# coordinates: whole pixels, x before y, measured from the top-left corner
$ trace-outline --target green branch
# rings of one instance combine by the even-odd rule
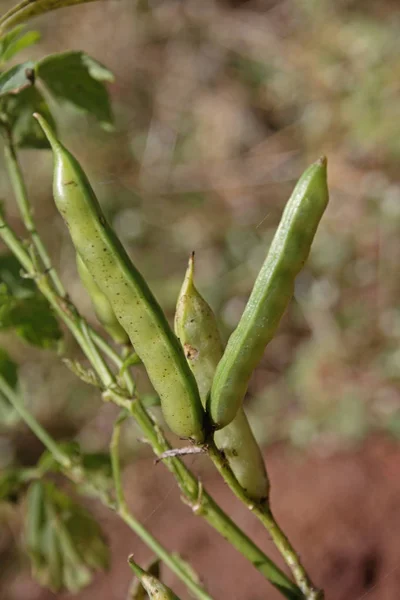
[[[307,600],[323,600],[324,596],[323,591],[319,590],[315,588],[300,560],[300,558],[294,549],[287,537],[281,529],[275,519],[271,511],[268,501],[261,502],[257,502],[249,498],[246,493],[237,480],[225,458],[218,449],[212,439],[207,444],[207,452],[219,472],[225,481],[236,496],[259,520],[267,530],[277,548],[292,572],[296,582]]]
[[[192,592],[195,596],[201,600],[213,600],[205,591],[188,573],[183,567],[178,557],[167,550],[152,536],[140,522],[135,519],[129,510],[125,500],[122,484],[119,454],[119,445],[121,426],[126,417],[126,413],[122,413],[117,419],[114,425],[110,446],[110,451],[117,504],[117,512],[121,518],[153,551],[186,585]]]

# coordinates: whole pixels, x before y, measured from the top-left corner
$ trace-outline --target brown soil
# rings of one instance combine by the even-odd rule
[[[310,453],[302,455],[278,446],[269,450],[266,455],[272,486],[272,504],[278,519],[300,553],[315,582],[326,590],[326,600],[397,600],[400,596],[400,480],[399,473],[400,447],[392,441],[374,438],[357,450],[331,457],[323,457]],[[239,554],[180,502],[174,482],[162,466],[154,467],[151,459],[146,459],[125,471],[125,483],[130,503],[136,514],[166,546],[179,552],[188,559],[202,577],[211,595],[217,600],[277,600],[281,597]],[[137,560],[144,563],[151,557],[143,544],[116,518],[97,504],[92,506],[109,535],[113,556],[111,572],[97,577],[94,583],[76,598],[80,600],[125,600],[131,576],[125,558],[133,551]],[[256,520],[236,501],[217,475],[207,469],[202,458],[196,457],[188,460],[201,475],[207,487],[230,514],[271,556],[282,564],[265,533]],[[27,575],[20,577],[8,591],[8,600],[47,600],[57,597],[36,587]],[[166,569],[164,579],[185,599],[189,595]],[[67,594],[58,598],[70,598]]]

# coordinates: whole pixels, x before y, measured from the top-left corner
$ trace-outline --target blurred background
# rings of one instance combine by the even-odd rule
[[[297,280],[295,297],[252,380],[245,405],[266,458],[276,512],[317,583],[326,589],[327,600],[396,600],[400,583],[400,480],[398,476],[400,424],[400,180],[400,8],[397,2],[302,0],[108,0],[53,12],[30,23],[43,34],[41,42],[25,53],[27,59],[72,49],[85,51],[113,71],[116,80],[109,87],[115,119],[115,131],[103,131],[96,122],[73,111],[70,106],[54,106],[62,139],[84,165],[106,214],[171,319],[190,252],[195,249],[197,285],[216,312],[225,340],[237,323],[293,186],[303,170],[323,153],[328,157],[330,204],[320,226],[307,265]],[[123,438],[126,490],[136,514],[166,543],[190,559],[215,597],[251,600],[280,598],[249,565],[181,504],[173,480],[152,459],[132,425],[125,426]],[[77,379],[53,353],[29,348],[12,336],[2,334],[1,341],[19,365],[25,399],[39,419],[59,439],[75,439],[88,451],[106,450],[116,410],[102,404],[97,392]],[[77,278],[73,248],[51,198],[51,155],[49,151],[24,151],[20,154],[39,228],[71,297],[96,327],[90,302]],[[6,515],[0,530],[0,599],[42,600],[72,597],[43,590],[32,580],[20,544],[18,517]],[[125,556],[134,551],[139,560],[150,556],[141,543],[107,512],[89,503],[108,533],[113,554],[111,570],[76,597],[125,600],[130,578]],[[16,418],[0,431],[0,469],[13,464],[34,465],[43,447]],[[189,458],[188,462],[231,514],[274,557],[272,545],[254,521],[234,500],[203,458]],[[22,234],[22,228],[2,164],[0,196],[5,198],[9,222]],[[142,393],[152,392],[139,368],[136,373]],[[80,355],[67,335],[67,356]],[[168,572],[165,581],[183,591]],[[14,2],[2,2],[2,13]]]

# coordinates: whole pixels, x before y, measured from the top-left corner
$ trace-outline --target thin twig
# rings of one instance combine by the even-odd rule
[[[131,529],[137,533],[140,537],[172,571],[182,580],[195,596],[201,600],[213,600],[198,583],[194,579],[190,577],[188,571],[183,569],[179,560],[175,555],[163,547],[132,514],[129,510],[125,498],[122,485],[119,451],[119,445],[121,429],[122,424],[126,417],[125,411],[117,419],[114,425],[110,446],[110,451],[114,481],[118,514]]]

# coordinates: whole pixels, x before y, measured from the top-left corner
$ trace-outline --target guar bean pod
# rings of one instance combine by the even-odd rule
[[[98,320],[116,343],[123,344],[128,344],[129,337],[118,321],[107,297],[101,290],[93,278],[79,254],[77,254],[76,259],[77,269],[81,280],[91,299],[94,310]]]
[[[156,577],[148,572],[144,571],[134,560],[131,555],[129,558],[129,564],[132,570],[140,581],[144,589],[145,589],[150,600],[179,600],[172,590],[164,584]]]
[[[194,280],[194,258],[192,254],[178,300],[175,317],[175,331],[184,349],[185,355],[189,365],[195,375],[203,405],[205,405],[209,393],[216,368],[223,354],[223,346],[220,336],[215,316],[211,308],[195,287]],[[262,455],[243,409],[241,407],[236,416],[228,426],[214,433],[214,439],[218,448],[223,451],[234,474],[240,484],[246,491],[249,497],[257,501],[263,500],[268,497],[269,483]]]
[[[200,442],[204,439],[203,426],[204,411],[202,407],[196,382],[187,364],[180,344],[170,327],[160,306],[142,276],[132,263],[121,243],[105,219],[98,201],[85,174],[76,159],[58,140],[48,124],[40,115],[36,116],[51,145],[54,156],[54,174],[53,191],[55,202],[69,229],[74,246],[98,286],[108,299],[119,322],[128,335],[135,350],[145,366],[150,379],[160,398],[163,414],[170,429],[179,436]]]
[[[212,421],[217,428],[225,427],[233,420],[243,401],[251,375],[263,355],[266,346],[274,336],[282,317],[293,294],[295,279],[307,259],[317,228],[328,202],[326,159],[324,156],[307,169],[298,182],[287,204],[265,261],[260,271],[239,323],[229,339],[225,351],[216,371],[207,408]]]

